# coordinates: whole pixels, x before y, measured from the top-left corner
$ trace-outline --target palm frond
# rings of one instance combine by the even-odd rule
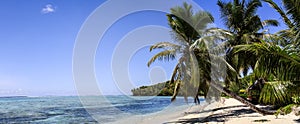
[[[157,59],[162,61],[165,60],[165,61],[174,60],[176,56],[176,50],[174,49],[170,49],[172,50],[165,50],[161,52],[160,52],[155,55],[148,61],[147,66],[149,67],[152,63],[156,61]]]
[[[265,20],[261,23],[263,23],[263,26],[279,26],[279,22],[276,20]]]
[[[259,77],[268,77],[268,75],[274,75],[279,80],[299,80],[297,75],[299,75],[300,73],[299,68],[300,70],[300,60],[299,55],[288,49],[282,48],[279,46],[272,43],[263,42],[261,43],[257,43],[246,45],[240,45],[235,47],[237,48],[236,52],[245,52],[248,54],[250,54],[258,56],[258,58],[254,68],[254,73]]]
[[[261,0],[252,0],[250,1],[246,4],[246,6],[245,15],[248,16],[255,15],[256,12],[259,6],[260,8],[262,5],[260,1]]]
[[[292,84],[289,83],[291,82],[275,81],[273,82],[266,82],[264,85],[263,89],[261,91],[259,99],[259,102],[265,104],[276,105],[280,106],[290,104],[291,102],[291,96],[289,96],[287,87]]]
[[[252,16],[247,19],[249,20],[245,22],[246,29],[242,29],[245,30],[252,33],[252,32],[256,32],[263,28],[263,23],[261,21],[259,16],[257,15],[253,16]]]
[[[300,26],[300,1],[298,0],[283,0],[283,2],[284,6],[287,11],[286,13],[288,14],[293,21],[295,27],[296,26]]]
[[[262,0],[266,2],[279,13],[288,27],[290,28],[294,27],[294,26],[286,14],[283,9],[278,6],[273,0]]]
[[[230,8],[232,8],[232,4],[226,3],[220,0],[218,0],[218,1],[217,5],[219,6],[221,15],[221,19],[222,19],[225,25],[229,26],[230,24],[229,25],[230,21],[229,20],[233,17],[229,15],[231,14],[229,13],[232,13],[232,9]]]
[[[180,46],[176,44],[168,42],[160,42],[156,44],[155,44],[150,47],[150,52],[155,49],[163,48],[166,49],[177,49],[175,50],[180,49]]]

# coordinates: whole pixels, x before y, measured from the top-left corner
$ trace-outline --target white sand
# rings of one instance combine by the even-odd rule
[[[212,104],[199,106],[197,107],[195,106],[189,113],[182,117],[180,117],[174,120],[168,121],[165,123],[195,123],[216,124],[253,124],[251,123],[257,124],[261,123],[266,124],[289,124],[300,123],[300,119],[299,116],[295,116],[294,114],[283,115],[279,115],[277,119],[275,115],[268,115],[264,116],[253,111],[248,107],[243,105],[243,104],[236,100],[231,98],[228,99],[222,98],[221,102],[216,102]],[[216,109],[217,108],[223,108],[218,110],[212,111],[212,109]],[[226,107],[225,110],[223,107]],[[202,107],[202,109],[198,108]],[[261,121],[259,122],[256,121]]]

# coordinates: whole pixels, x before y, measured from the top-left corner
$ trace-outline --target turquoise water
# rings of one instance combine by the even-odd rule
[[[0,98],[0,123],[31,123],[35,124],[44,123],[101,123],[114,122],[121,119],[126,118],[133,115],[142,115],[149,114],[161,111],[171,104],[170,97],[138,97],[116,96],[106,96],[100,99],[96,96],[85,97],[81,97],[81,100],[86,103],[83,105],[78,97],[74,96],[65,96],[63,97],[12,97]],[[174,106],[178,106],[185,105],[183,98],[179,98]]]

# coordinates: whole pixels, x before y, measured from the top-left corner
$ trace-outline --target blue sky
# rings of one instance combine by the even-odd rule
[[[99,0],[91,0],[87,1],[81,0],[47,0],[40,1],[32,0],[2,0],[0,6],[0,14],[1,18],[0,29],[0,55],[1,59],[0,66],[0,96],[15,95],[29,95],[33,96],[48,95],[76,95],[76,90],[72,75],[72,62],[73,50],[77,35],[81,27],[92,12],[105,1]],[[143,26],[156,25],[168,29],[165,13],[156,11],[142,11],[144,12],[133,13],[124,17],[119,20],[108,30],[99,44],[95,58],[95,70],[97,79],[104,94],[121,94],[113,79],[111,69],[111,62],[114,49],[119,42],[131,31]],[[128,66],[131,80],[134,86],[138,86],[151,84],[151,76],[157,77],[152,83],[168,79],[175,63],[174,61],[169,64],[162,62],[156,63],[149,68],[145,65],[154,53],[149,53],[149,47],[145,46],[137,50],[130,60]],[[215,24],[219,27],[223,27],[220,17],[219,10],[216,4],[216,0],[196,0],[195,2],[204,9],[212,13],[215,18]],[[265,3],[264,7],[259,9],[259,13],[263,19],[267,18],[280,20],[280,16]],[[277,28],[272,28],[271,32],[284,28],[284,24]],[[165,70],[166,74],[161,73],[160,69]],[[107,17],[113,12],[107,12]],[[128,44],[129,49],[132,44]],[[148,37],[155,37],[150,35]]]

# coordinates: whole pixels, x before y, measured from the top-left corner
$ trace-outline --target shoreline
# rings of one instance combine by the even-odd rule
[[[186,114],[181,117],[171,120],[165,122],[164,124],[175,124],[191,123],[216,124],[220,123],[224,124],[247,124],[256,123],[277,124],[289,124],[300,123],[300,117],[296,116],[293,112],[287,115],[279,115],[277,119],[275,115],[266,115],[264,116],[260,114],[255,112],[248,107],[236,100],[232,98],[221,98],[225,100],[221,102],[217,102],[210,104],[206,105],[208,106],[198,105],[203,108],[201,109],[203,110],[194,110],[191,112],[186,112]]]

